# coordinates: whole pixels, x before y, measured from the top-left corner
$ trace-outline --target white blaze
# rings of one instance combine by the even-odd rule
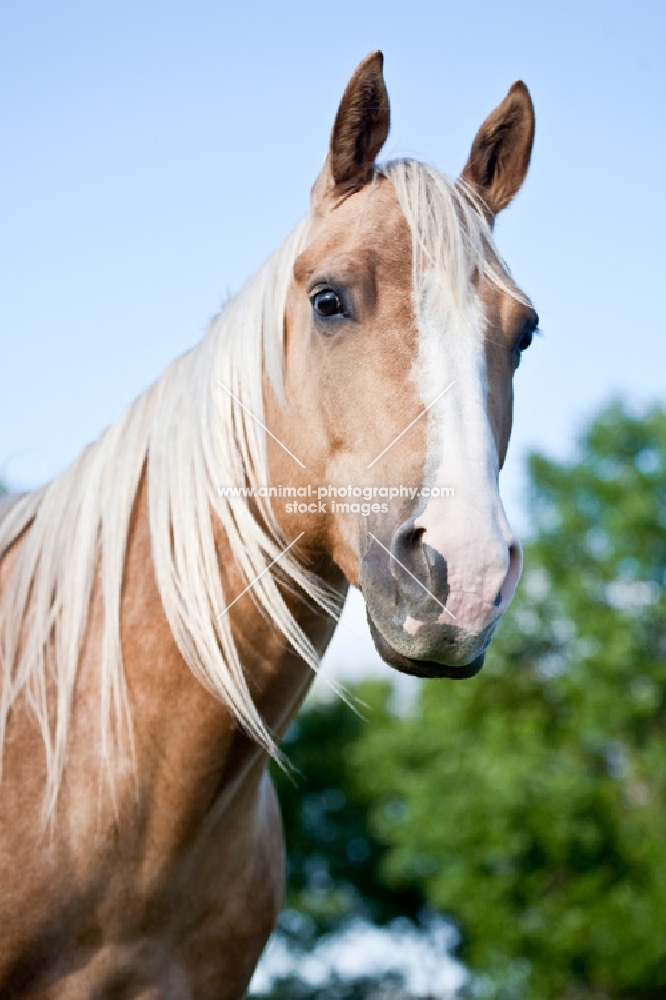
[[[454,495],[428,498],[414,525],[426,529],[421,541],[436,550],[446,560],[449,591],[446,605],[460,628],[477,633],[501,613],[513,594],[520,572],[520,550],[512,534],[500,499],[498,483],[498,454],[487,410],[487,379],[484,342],[485,318],[479,296],[470,295],[464,309],[454,307],[444,281],[431,274],[430,280],[425,279],[418,311],[419,355],[411,376],[416,380],[425,407],[452,381],[456,384],[429,409],[424,485],[432,487],[453,487]],[[442,612],[441,623],[451,623],[450,616]]]

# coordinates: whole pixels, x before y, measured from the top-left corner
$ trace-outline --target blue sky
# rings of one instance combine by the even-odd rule
[[[526,524],[520,497],[524,452],[531,447],[566,455],[584,418],[611,396],[622,395],[637,407],[663,397],[666,350],[664,332],[663,195],[666,4],[660,3],[424,2],[242,3],[116,1],[110,4],[23,1],[0,4],[0,116],[3,148],[0,193],[0,475],[11,487],[32,487],[57,473],[160,373],[169,360],[198,339],[230,290],[235,292],[306,210],[309,188],[321,165],[338,101],[355,64],[369,51],[382,47],[394,122],[385,153],[417,155],[454,174],[461,168],[478,125],[517,77],[531,88],[538,116],[533,165],[522,193],[498,223],[498,241],[513,273],[537,305],[544,333],[517,373],[514,441],[504,479],[509,517]]]

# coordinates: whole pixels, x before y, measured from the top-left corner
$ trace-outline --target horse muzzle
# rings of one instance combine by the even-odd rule
[[[388,664],[404,672],[423,677],[468,678],[480,670],[499,618],[510,602],[520,570],[520,549],[517,543],[492,540],[480,553],[478,544],[467,552],[461,567],[452,567],[449,560],[427,543],[425,533],[410,520],[401,525],[387,544],[371,533],[361,563],[359,584],[365,600],[370,629],[377,651]]]

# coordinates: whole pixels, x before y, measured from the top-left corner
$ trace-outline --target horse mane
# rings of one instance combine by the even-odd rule
[[[133,755],[131,713],[121,652],[120,618],[124,568],[132,512],[142,478],[147,477],[151,547],[155,576],[166,618],[183,659],[206,688],[226,703],[244,730],[273,757],[281,756],[253,701],[231,633],[219,567],[213,537],[213,517],[219,518],[235,561],[260,609],[314,671],[319,667],[318,654],[290,612],[273,573],[264,572],[286,547],[267,499],[258,498],[263,525],[254,516],[248,504],[220,497],[219,484],[265,485],[268,475],[262,387],[265,372],[283,405],[284,311],[294,262],[307,243],[310,220],[305,217],[239,293],[214,317],[202,341],[175,361],[75,462],[47,485],[16,500],[0,521],[0,558],[22,536],[20,554],[5,587],[0,608],[0,662],[3,674],[0,702],[0,764],[10,715],[19,698],[24,698],[39,727],[46,751],[47,781],[44,807],[47,818],[54,811],[65,768],[77,673],[86,635],[93,587],[100,586],[104,624],[99,649],[101,760],[112,776],[117,753]],[[463,309],[478,268],[501,284],[505,274],[479,201],[461,181],[453,183],[435,170],[413,160],[399,160],[377,170],[393,183],[413,236],[414,296],[417,309],[427,273],[441,272],[457,309]],[[338,600],[290,551],[280,558],[281,577],[337,618]],[[49,690],[55,691],[55,707],[50,704]]]

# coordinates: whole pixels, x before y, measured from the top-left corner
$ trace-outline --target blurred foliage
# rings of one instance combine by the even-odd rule
[[[286,976],[274,984],[270,994],[270,1000],[408,1000],[400,978],[389,974],[382,978],[364,977],[353,980],[348,980],[335,975],[324,986],[311,986],[296,975]],[[435,1000],[435,998],[423,998],[423,1000]]]
[[[287,837],[289,888],[282,930],[303,946],[360,914],[382,925],[400,913],[417,921],[429,910],[450,916],[460,933],[459,956],[471,971],[468,996],[498,1000],[649,1000],[666,997],[666,516],[666,413],[656,408],[637,418],[615,404],[601,413],[582,440],[576,462],[557,463],[535,454],[529,461],[533,539],[526,547],[524,579],[493,643],[482,674],[464,682],[424,681],[418,710],[402,717],[392,711],[389,686],[364,684],[357,692],[368,705],[368,724],[340,703],[313,705],[300,715],[284,747],[303,777],[294,785],[278,774]],[[290,997],[326,998],[348,994],[295,992]]]

